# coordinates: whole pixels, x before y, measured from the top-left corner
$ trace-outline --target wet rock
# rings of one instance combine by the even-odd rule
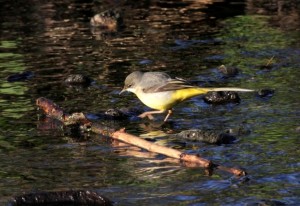
[[[128,117],[129,116],[125,113],[118,109],[112,108],[114,109],[109,109],[104,112],[104,113],[106,117],[105,119],[109,119],[120,120],[127,119]]]
[[[89,85],[91,84],[93,80],[90,78],[86,76],[79,74],[72,74],[68,76],[64,81],[66,84],[75,85]]]
[[[177,138],[195,142],[203,142],[211,144],[228,144],[233,143],[236,139],[235,137],[229,134],[225,133],[220,133],[213,131],[209,130],[205,130],[193,129],[191,130],[186,130],[174,135]]]
[[[7,77],[7,81],[9,82],[24,81],[30,79],[34,76],[34,73],[31,71],[24,71],[26,72],[18,73],[14,74]]]
[[[247,126],[238,126],[240,127],[232,128],[231,128],[225,131],[225,133],[227,133],[231,135],[236,136],[248,135],[252,132],[251,131],[248,127],[247,129]]]
[[[127,120],[136,117],[141,113],[143,112],[142,110],[134,108],[119,108],[121,109],[113,108],[109,108],[111,109],[107,109],[107,110],[96,115],[97,117],[97,119],[112,120]]]
[[[239,72],[238,68],[234,67],[226,67],[225,65],[221,65],[218,69],[220,72],[226,76],[230,77],[235,76],[239,73]]]
[[[48,205],[46,206],[53,205],[84,205],[107,206],[111,206],[113,205],[111,201],[107,198],[96,192],[91,191],[87,190],[80,190],[78,191],[71,191],[51,192],[31,193],[18,196],[13,198],[9,205],[13,206],[30,205]]]
[[[123,24],[123,20],[122,15],[120,11],[116,9],[112,10],[107,10],[98,14],[91,18],[90,22],[91,26],[109,30],[110,31],[115,31]]]
[[[240,98],[236,92],[228,91],[220,91],[218,92],[210,92],[203,96],[203,100],[207,103],[212,104],[216,104],[233,103],[238,103],[240,102]]]
[[[260,97],[268,97],[273,96],[273,95],[275,91],[272,89],[261,89],[257,91],[257,96]]]

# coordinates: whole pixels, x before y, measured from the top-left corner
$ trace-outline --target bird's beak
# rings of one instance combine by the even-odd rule
[[[127,91],[124,87],[119,94],[120,96],[123,92]]]

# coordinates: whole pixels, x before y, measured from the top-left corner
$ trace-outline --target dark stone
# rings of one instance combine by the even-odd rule
[[[234,67],[227,67],[224,65],[222,65],[217,69],[226,76],[230,77],[235,76],[239,73],[239,72],[238,68]]]
[[[34,73],[30,71],[24,71],[26,72],[18,73],[14,74],[7,77],[7,81],[9,82],[24,81],[30,79],[34,76]]]
[[[65,83],[70,84],[75,84],[86,85],[90,85],[93,80],[90,78],[86,76],[79,74],[72,74],[68,76],[64,81]]]
[[[109,109],[104,112],[105,118],[106,119],[113,119],[118,120],[127,119],[128,117],[128,115],[121,111],[121,110],[113,108],[114,109]]]
[[[218,92],[210,92],[203,96],[203,100],[207,103],[212,104],[216,104],[233,103],[238,103],[240,102],[240,98],[236,92],[228,91],[220,91]]]
[[[272,89],[261,89],[257,91],[257,96],[262,97],[264,97],[273,96],[273,95],[275,91]]]
[[[193,129],[191,130],[186,130],[179,133],[175,135],[176,137],[190,141],[197,142],[203,142],[211,144],[228,144],[233,143],[236,139],[235,137],[229,134],[225,133],[220,133],[213,131],[209,130],[205,130]]]
[[[124,120],[129,119],[133,117],[135,117],[142,113],[143,111],[139,109],[135,108],[121,108],[119,109],[113,108],[106,110],[103,115],[100,115],[102,119],[119,120]]]
[[[107,206],[111,206],[113,205],[111,201],[107,198],[103,196],[96,192],[87,190],[80,190],[78,191],[69,191],[51,192],[31,193],[18,196],[13,198],[13,199],[10,204],[11,205],[15,206],[32,205],[39,205],[56,206],[63,205],[65,206],[70,205],[68,206],[75,205],[84,205]]]

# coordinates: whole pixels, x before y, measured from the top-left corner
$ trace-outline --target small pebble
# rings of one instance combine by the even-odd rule
[[[225,65],[221,65],[218,69],[220,72],[227,76],[236,76],[239,72],[238,68],[234,67],[226,67]]]

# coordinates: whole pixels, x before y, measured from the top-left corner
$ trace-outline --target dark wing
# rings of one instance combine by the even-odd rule
[[[156,84],[142,90],[146,93],[162,92],[165,91],[173,91],[175,90],[189,88],[194,87],[196,87],[192,85],[187,81],[183,79],[179,78],[174,78],[176,79],[169,79],[165,81],[163,85],[161,85],[162,82]]]

